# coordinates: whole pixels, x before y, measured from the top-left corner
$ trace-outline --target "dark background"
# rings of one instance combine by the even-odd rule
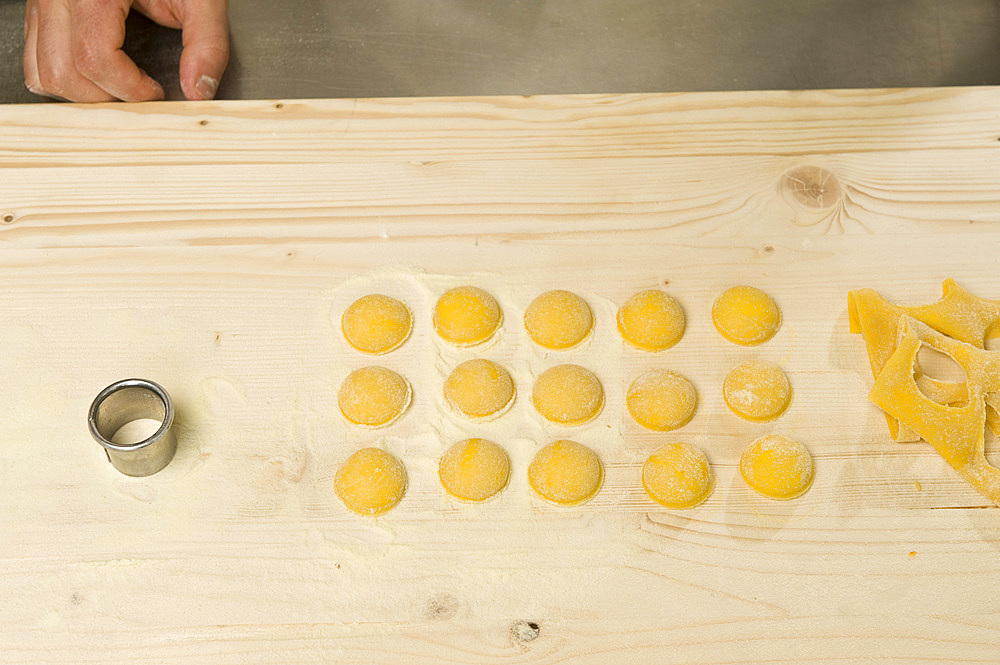
[[[936,86],[1000,84],[1000,0],[326,0],[231,0],[232,60],[217,97],[229,99],[574,93]],[[169,99],[181,98],[177,72],[181,36],[134,15],[129,20],[126,50],[166,88]],[[0,0],[0,17],[2,53],[0,103],[41,101],[24,88],[21,64],[24,1]]]

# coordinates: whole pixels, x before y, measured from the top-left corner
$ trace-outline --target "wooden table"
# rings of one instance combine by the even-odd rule
[[[861,339],[847,332],[847,290],[870,285],[898,302],[933,302],[947,276],[985,297],[1000,298],[1000,88],[830,92],[0,107],[0,377],[0,663],[663,663],[990,662],[1000,655],[1000,515],[924,444],[893,444],[881,413],[865,399],[872,381]],[[348,428],[337,411],[335,393],[347,371],[372,361],[344,344],[337,318],[353,297],[376,289],[405,299],[417,317],[413,338],[378,362],[399,370],[414,384],[414,404],[398,425],[376,432]],[[102,386],[135,374],[164,384],[177,402],[178,456],[162,473],[141,480],[118,475],[86,432],[86,409]],[[553,438],[573,438],[596,449],[608,469],[602,493],[582,507],[558,510],[531,496],[524,475],[534,449]],[[334,495],[332,477],[342,460],[362,445],[383,445],[406,463],[411,485],[399,507],[376,521],[349,514]],[[715,468],[718,488],[705,504],[688,512],[660,509],[645,496],[637,477],[645,456],[669,439],[702,446]],[[738,455],[751,439],[773,430],[802,440],[816,456],[816,484],[801,499],[779,503],[754,494],[738,475]],[[496,501],[472,507],[445,498],[436,476],[437,458],[451,441],[471,435],[496,438],[513,458],[512,484]],[[441,409],[440,385],[450,366],[477,353],[509,366],[520,392],[512,412],[492,424],[470,427]],[[593,424],[565,431],[541,423],[527,400],[533,376],[557,362],[577,362],[597,371],[607,391],[607,407]],[[504,335],[482,352],[447,350],[431,333],[430,309],[441,290],[467,282],[494,291],[505,311]],[[701,398],[694,421],[671,435],[642,432],[623,411],[623,392],[633,377],[651,366],[679,370],[694,382]],[[550,287],[573,289],[591,302],[598,324],[590,345],[568,353],[543,353],[529,343],[519,322],[529,300]],[[635,291],[662,286],[683,303],[688,331],[678,346],[656,355],[623,348],[614,326],[615,307]],[[752,357],[781,363],[794,386],[793,407],[774,424],[751,424],[730,414],[720,393],[728,369]],[[785,314],[782,330],[761,348],[726,343],[711,326],[710,305],[724,287],[750,283],[772,294]]]

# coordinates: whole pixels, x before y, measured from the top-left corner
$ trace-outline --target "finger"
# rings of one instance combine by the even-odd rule
[[[125,37],[125,21],[129,8],[128,0],[76,0],[73,18],[72,50],[77,70],[94,85],[116,98],[126,101],[146,101],[163,98],[163,88],[140,68],[121,50]]]
[[[34,94],[45,94],[38,74],[37,55],[38,29],[38,8],[36,0],[29,0],[26,4],[24,33],[23,70],[26,88]]]
[[[112,101],[114,97],[85,78],[76,69],[71,49],[72,19],[70,8],[66,0],[38,0],[37,9],[36,64],[40,90],[46,94],[73,101],[86,102]]]
[[[183,47],[180,63],[180,76],[182,91],[189,100],[213,99],[220,80],[227,66],[229,57],[227,0],[189,0],[184,6],[181,17]]]

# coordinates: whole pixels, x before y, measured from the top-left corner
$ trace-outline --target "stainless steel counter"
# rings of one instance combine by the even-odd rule
[[[996,0],[472,0],[231,0],[232,61],[217,96],[230,99],[563,93],[924,86],[1000,84],[1000,3]],[[177,70],[181,37],[140,17],[131,17],[125,49],[167,88],[169,98],[181,98]],[[39,101],[24,88],[21,67],[23,1],[0,0],[1,103]]]

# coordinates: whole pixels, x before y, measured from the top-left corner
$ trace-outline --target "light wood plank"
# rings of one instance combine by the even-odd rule
[[[889,442],[881,414],[864,399],[871,381],[862,341],[847,332],[846,291],[868,285],[903,303],[934,301],[946,276],[987,297],[1000,298],[994,253],[1000,245],[1000,89],[979,89],[506,98],[16,107],[0,108],[0,370],[6,385],[0,411],[0,662],[449,663],[676,663],[993,662],[999,640],[1000,512],[962,482],[928,446]],[[594,367],[607,390],[607,405],[597,421],[570,434],[598,450],[608,469],[605,488],[583,507],[557,511],[530,497],[524,473],[535,448],[567,432],[541,423],[527,400],[534,375],[563,360]],[[501,340],[481,353],[511,368],[520,398],[503,420],[472,428],[441,410],[440,385],[450,366],[474,354],[445,349],[432,335],[429,312],[441,290],[470,281],[497,293],[507,320]],[[369,361],[341,339],[336,319],[352,298],[373,289],[404,297],[417,316],[415,334],[400,350],[380,359],[412,380],[415,403],[400,423],[380,433],[353,431],[337,415],[334,394],[347,371]],[[103,385],[134,374],[164,383],[178,404],[179,455],[162,473],[142,480],[119,476],[89,439],[84,422],[88,403]],[[359,446],[386,445],[407,463],[411,488],[398,508],[375,522],[348,514],[331,492],[335,468]],[[653,506],[637,481],[644,456],[672,437],[703,446],[719,477],[715,494],[695,510],[674,513]],[[460,505],[442,496],[435,461],[449,442],[473,434],[494,437],[509,449],[515,473],[508,491],[485,506]],[[753,437],[774,430],[802,439],[816,456],[816,485],[798,501],[773,502],[754,495],[738,476],[738,454]],[[677,436],[643,432],[623,414],[623,391],[642,370],[663,365],[685,373],[700,391],[698,414]],[[581,292],[596,310],[597,331],[587,347],[564,354],[539,352],[518,325],[532,297],[557,286]],[[686,307],[689,329],[677,347],[655,356],[623,348],[615,330],[614,310],[630,293],[662,285]],[[719,390],[728,368],[752,356],[782,363],[794,386],[792,409],[772,426],[741,422],[727,411]],[[755,350],[726,344],[710,325],[712,299],[733,283],[753,283],[774,295],[786,319],[776,339]],[[540,637],[523,643],[510,630],[515,621],[537,622]]]

